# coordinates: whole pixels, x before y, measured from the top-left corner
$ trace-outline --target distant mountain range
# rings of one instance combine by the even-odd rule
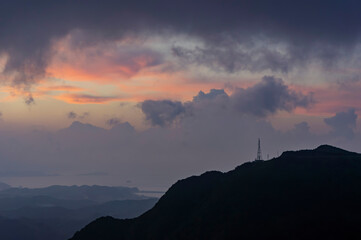
[[[0,183],[0,191],[10,188],[11,188],[11,186],[5,183],[1,182]]]
[[[179,181],[171,187],[152,209],[135,219],[120,220],[110,217],[104,217],[97,219],[75,234],[71,240],[164,240],[168,239],[177,240],[193,240],[205,239],[209,240],[232,239],[359,239],[361,235],[361,155],[330,146],[324,145],[312,150],[305,150],[293,152],[284,152],[280,157],[265,161],[255,161],[246,163],[227,173],[215,172],[207,172],[200,176],[195,176]]]
[[[0,239],[3,240],[63,240],[72,236],[76,230],[83,227],[94,219],[103,216],[111,216],[119,218],[129,218],[136,217],[153,207],[157,200],[156,198],[149,198],[141,195],[141,192],[136,188],[121,187],[93,186],[51,186],[44,188],[14,188],[6,184],[0,184],[4,189],[0,191]]]
[[[69,200],[85,200],[99,202],[104,202],[113,200],[138,199],[144,199],[144,196],[139,195],[139,191],[137,188],[121,187],[100,186],[96,185],[90,186],[86,185],[80,186],[66,186],[54,185],[49,187],[41,188],[7,188],[0,192],[0,202],[2,198],[17,197],[27,197],[42,196],[46,196],[58,199]]]

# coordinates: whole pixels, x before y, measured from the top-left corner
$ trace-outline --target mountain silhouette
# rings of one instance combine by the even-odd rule
[[[119,218],[131,218],[136,217],[153,207],[158,199],[141,196],[142,192],[135,188],[117,186],[100,186],[96,185],[90,186],[85,185],[81,186],[66,186],[55,185],[42,188],[21,188],[11,187],[0,191],[0,240],[19,240],[23,239],[30,240],[62,240],[67,239],[73,235],[75,231],[83,227],[96,218],[103,216],[111,216]]]
[[[10,185],[3,182],[0,182],[0,191],[10,188],[12,187]]]
[[[0,204],[4,198],[25,197],[31,197],[46,196],[59,199],[70,200],[83,200],[100,202],[104,202],[114,200],[137,199],[144,199],[145,197],[138,194],[139,190],[136,188],[124,187],[116,186],[118,187],[92,185],[92,186],[87,185],[77,186],[78,185],[68,186],[52,185],[52,186],[41,188],[8,188],[4,190],[0,191]],[[0,206],[1,209],[1,203]]]
[[[246,163],[227,173],[215,172],[209,172],[179,181],[173,185],[151,210],[137,218],[121,220],[110,217],[104,217],[97,219],[75,234],[71,240],[91,240],[95,239],[110,240],[128,240],[205,239],[209,240],[230,239],[358,239],[361,235],[361,154],[350,152],[331,146],[323,145],[313,150],[289,151],[283,153],[280,157],[265,161],[255,161]]]

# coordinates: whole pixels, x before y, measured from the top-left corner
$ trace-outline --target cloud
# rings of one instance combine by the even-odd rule
[[[297,124],[295,124],[294,129],[294,130],[296,133],[305,134],[309,133],[310,127],[308,123],[304,121],[302,122],[301,122]]]
[[[193,49],[177,46],[173,47],[172,50],[173,55],[183,61],[181,63],[203,65],[215,71],[223,71],[231,73],[247,70],[253,72],[260,72],[270,70],[273,72],[277,72],[286,73],[293,69],[295,62],[289,54],[288,52],[281,52],[276,50],[271,47],[267,47],[263,46],[250,49],[244,46],[235,44],[231,46],[213,45],[206,48],[197,47]]]
[[[185,108],[182,103],[178,101],[165,100],[157,101],[151,100],[147,100],[143,102],[142,101],[141,106],[142,111],[145,115],[146,119],[150,121],[152,125],[166,126],[171,124],[175,119],[183,113],[185,112]]]
[[[81,115],[79,117],[78,115],[79,119],[83,119],[89,117],[90,115],[90,113],[89,112],[85,112]]]
[[[76,113],[71,111],[71,112],[68,113],[67,116],[69,119],[76,119],[77,118],[77,114]]]
[[[45,92],[59,91],[62,92],[77,92],[85,90],[83,89],[82,88],[68,85],[61,85],[57,86],[41,86],[36,89]]]
[[[90,113],[89,112],[85,112],[82,114],[81,115],[76,113],[72,111],[70,111],[67,115],[68,119],[73,119],[71,120],[78,119],[82,120],[84,119],[88,117],[89,117]]]
[[[356,121],[358,117],[356,113],[354,108],[350,108],[349,110],[343,112],[339,112],[335,114],[335,116],[328,118],[324,118],[324,122],[332,128],[332,132],[331,133],[337,136],[339,136],[347,138],[353,138],[355,133],[354,131],[356,127]]]
[[[193,97],[193,101],[196,102],[200,102],[206,100],[214,100],[218,98],[224,99],[228,99],[228,96],[226,92],[222,89],[211,89],[209,93],[205,93],[202,91],[199,92],[198,95]]]
[[[114,96],[98,96],[87,94],[63,94],[56,97],[58,99],[69,103],[78,104],[101,104],[110,102],[114,101],[118,101],[122,100],[122,98]]]
[[[83,35],[82,31],[74,31],[63,39],[58,41],[54,48],[56,53],[53,57],[51,63],[46,70],[53,76],[56,76],[66,80],[81,81],[112,82],[112,83],[131,78],[148,68],[155,67],[163,63],[163,55],[158,51],[146,46],[135,39],[115,41],[102,41],[80,47],[77,45],[79,41],[83,41],[88,37]]]
[[[291,111],[298,107],[307,108],[311,106],[314,102],[312,93],[306,95],[296,91],[292,90],[284,83],[282,79],[271,76],[264,76],[262,81],[248,88],[237,88],[230,96],[222,89],[211,89],[209,93],[199,92],[198,95],[194,96],[192,101],[183,103],[169,100],[162,100],[158,101],[152,100],[147,100],[141,103],[141,108],[146,117],[153,125],[164,126],[168,126],[180,116],[193,116],[198,111],[211,110],[214,112],[223,109],[223,110],[263,118],[281,111]]]
[[[239,88],[232,94],[231,98],[234,106],[239,112],[249,114],[260,117],[264,117],[282,110],[289,112],[293,110],[297,107],[307,108],[314,102],[312,94],[305,95],[290,89],[280,78],[276,78],[272,76],[265,76],[260,83],[246,89]]]
[[[106,119],[106,124],[110,126],[114,126],[120,124],[122,122],[121,119],[117,118],[111,118],[107,120]]]
[[[26,99],[24,99],[26,104],[30,106],[30,105],[35,104],[35,101],[31,93],[30,93],[24,98]]]
[[[325,8],[325,1],[317,0],[311,4],[278,0],[270,2],[265,0],[227,1],[221,4],[215,0],[182,1],[177,3],[160,0],[149,2],[142,0],[135,1],[127,0],[121,2],[113,1],[98,1],[76,2],[68,0],[57,2],[40,1],[39,4],[34,5],[26,0],[4,2],[0,10],[0,15],[4,20],[0,27],[0,53],[8,56],[2,72],[10,80],[10,85],[28,90],[32,84],[37,83],[47,75],[47,68],[54,54],[53,44],[60,39],[80,31],[72,43],[76,50],[105,42],[114,42],[132,37],[142,40],[147,37],[156,35],[173,36],[183,35],[197,39],[202,43],[196,48],[186,48],[176,45],[173,52],[179,57],[215,68],[231,72],[242,70],[259,71],[268,70],[287,73],[294,65],[304,65],[314,58],[328,65],[348,55],[359,43],[361,17],[358,10],[361,4],[352,0],[328,2]],[[323,9],[322,13],[314,9]],[[26,12],[19,10],[26,8]]]
[[[210,170],[228,171],[245,162],[254,160],[257,150],[257,138],[260,137],[263,156],[275,157],[287,150],[294,150],[306,148],[314,148],[321,144],[330,144],[354,151],[360,151],[361,134],[355,131],[353,138],[347,139],[333,132],[325,134],[316,134],[312,130],[316,126],[303,121],[290,130],[280,131],[274,128],[267,118],[261,118],[250,113],[242,114],[233,106],[232,95],[227,96],[220,90],[215,90],[198,95],[204,97],[194,101],[182,103],[173,101],[162,101],[146,102],[150,105],[149,122],[156,124],[160,123],[168,127],[154,127],[143,130],[135,131],[129,123],[120,124],[108,129],[78,122],[73,122],[70,127],[56,132],[38,131],[24,133],[4,131],[0,135],[0,153],[1,157],[0,166],[3,172],[13,172],[36,171],[47,173],[58,173],[60,178],[41,178],[42,182],[62,184],[67,183],[75,184],[94,183],[102,184],[121,183],[131,178],[135,186],[161,186],[168,187],[178,179],[197,174]],[[354,126],[354,112],[350,110],[332,117],[332,126],[340,131],[346,126]],[[82,173],[91,173],[93,172],[103,172],[109,175],[90,178],[83,176],[73,176]]]

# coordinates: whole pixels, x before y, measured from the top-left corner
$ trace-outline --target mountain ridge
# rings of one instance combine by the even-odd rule
[[[158,202],[152,209],[137,218],[128,220],[119,220],[111,218],[101,218],[91,223],[75,234],[71,240],[84,240],[101,239],[105,240],[168,239],[257,239],[265,238],[298,239],[327,239],[352,238],[359,235],[361,231],[358,226],[361,221],[361,189],[361,155],[327,145],[323,145],[313,150],[290,151],[283,153],[280,157],[265,161],[256,161],[245,163],[231,171],[226,173],[214,171],[177,181]]]

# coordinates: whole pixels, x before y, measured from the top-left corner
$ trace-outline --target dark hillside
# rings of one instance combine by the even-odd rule
[[[141,240],[155,239],[278,239],[349,239],[359,237],[361,233],[361,166],[361,155],[330,146],[324,145],[312,150],[305,150],[293,152],[285,152],[280,157],[267,161],[258,161],[246,163],[227,173],[209,172],[197,177],[189,178],[176,182],[151,210],[136,219],[128,220],[118,220],[111,218],[99,218],[74,235],[72,240],[113,239]]]

